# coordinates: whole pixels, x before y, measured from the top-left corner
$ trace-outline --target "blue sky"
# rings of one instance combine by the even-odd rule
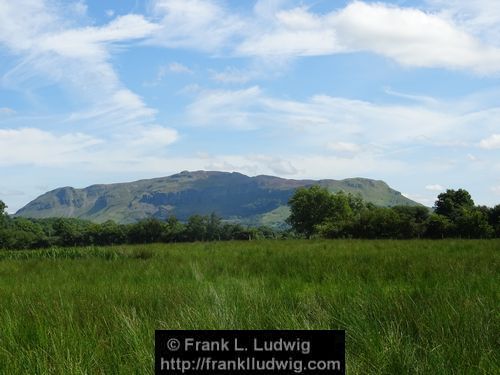
[[[62,186],[82,187],[97,183],[108,183],[163,176],[186,170],[213,170],[236,171],[250,175],[267,174],[290,178],[332,178],[365,177],[383,180],[407,196],[429,206],[444,188],[467,188],[478,204],[494,205],[500,202],[500,4],[497,0],[347,1],[264,0],[254,1],[210,0],[98,0],[20,0],[0,2],[0,172],[0,196],[12,213],[45,191]]]

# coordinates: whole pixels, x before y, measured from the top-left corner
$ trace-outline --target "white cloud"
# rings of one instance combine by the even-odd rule
[[[149,171],[158,173],[165,172],[165,166],[171,166],[172,171],[178,170],[180,165],[186,170],[197,170],[202,169],[206,170],[237,171],[249,175],[257,175],[261,174],[285,176],[289,178],[313,178],[317,179],[328,178],[336,178],[340,179],[353,176],[362,176],[379,178],[381,173],[400,173],[409,168],[405,163],[393,160],[369,158],[354,158],[348,159],[331,156],[305,155],[290,155],[286,157],[278,157],[268,154],[228,154],[210,155],[204,154],[193,157],[153,158],[141,161],[137,164],[129,165],[129,168],[144,168]]]
[[[162,65],[158,67],[156,78],[152,81],[148,82],[144,82],[143,85],[147,87],[152,87],[157,86],[161,83],[168,73],[181,74],[193,74],[192,70],[186,66],[180,63],[176,62],[171,63],[166,65]]]
[[[426,12],[415,8],[394,6],[381,3],[369,3],[355,1],[348,4],[345,8],[325,14],[317,14],[304,7],[282,10],[272,7],[275,13],[273,18],[269,18],[269,11],[264,12],[269,23],[263,25],[257,20],[245,27],[249,32],[241,35],[242,41],[236,47],[235,51],[238,55],[253,56],[285,55],[291,57],[360,52],[371,52],[388,57],[405,66],[418,67],[435,67],[470,70],[480,74],[500,74],[500,49],[498,45],[465,27],[461,27],[460,12],[449,14],[442,11]],[[498,23],[498,16],[485,24]]]
[[[227,47],[227,45],[232,43],[234,36],[239,34],[243,30],[245,25],[238,16],[232,14],[214,1],[208,0],[153,0],[152,5],[153,13],[161,26],[161,29],[157,31],[151,41],[151,43],[161,45],[170,48],[191,48],[199,50],[213,52]]]
[[[496,185],[498,186],[494,186],[490,188],[491,191],[496,194],[500,195],[500,185]]]
[[[109,17],[113,17],[115,15],[115,11],[113,9],[109,9],[105,11],[105,14]]]
[[[151,34],[158,26],[147,21],[142,15],[128,15],[116,18],[106,25],[100,26],[77,27],[65,18],[62,10],[42,0],[21,0],[0,6],[0,43],[7,47],[11,53],[19,56],[20,62],[2,77],[2,83],[9,88],[28,90],[35,93],[38,87],[56,84],[68,91],[70,96],[78,99],[81,108],[70,116],[68,120],[93,119],[94,123],[86,123],[85,126],[106,126],[119,123],[123,129],[138,122],[150,122],[155,111],[148,107],[141,98],[124,86],[110,62],[112,46],[118,43],[122,46],[134,40],[140,40]]]
[[[484,149],[499,149],[500,147],[500,134],[493,134],[490,136],[480,141],[479,146]]]
[[[87,13],[88,7],[84,0],[79,0],[75,2],[74,2],[69,5],[70,9],[70,11],[77,15],[78,16],[85,16]]]
[[[408,99],[408,100],[418,102],[427,105],[434,105],[439,104],[437,100],[434,98],[427,96],[411,94],[404,93],[394,90],[393,89],[389,87],[385,87],[384,92],[389,95],[401,98]]]
[[[442,186],[438,184],[432,184],[430,185],[426,185],[425,188],[426,190],[433,191],[443,191],[445,188]]]
[[[65,164],[72,161],[78,160],[82,152],[102,143],[102,140],[93,137],[82,133],[73,133],[61,135],[55,135],[51,133],[34,128],[24,128],[20,129],[0,129],[0,165],[13,165],[22,164],[45,165],[56,165]]]
[[[0,129],[0,165],[6,166],[21,165],[50,166],[66,167],[77,165],[94,170],[108,169],[123,170],[129,162],[136,163],[144,159],[144,166],[153,153],[160,157],[165,148],[178,140],[179,136],[176,130],[159,126],[150,126],[148,127],[135,127],[131,133],[125,134],[118,134],[110,138],[104,139],[82,133],[72,133],[58,134],[35,128],[7,129]]]
[[[244,70],[239,69],[231,67],[227,67],[224,71],[211,71],[211,79],[218,82],[223,83],[237,83],[241,84],[246,83],[252,79],[256,76],[255,72]]]
[[[243,129],[278,129],[304,136],[313,135],[323,143],[325,138],[340,139],[345,143],[362,144],[369,141],[390,144],[396,142],[414,142],[418,137],[425,136],[436,140],[440,138],[448,139],[451,127],[458,135],[461,125],[458,121],[458,117],[453,114],[417,106],[379,105],[371,102],[319,95],[312,97],[305,101],[284,100],[266,96],[257,85],[246,89],[236,90],[206,90],[201,92],[196,99],[188,108],[188,115],[193,124],[209,126],[224,126]],[[301,141],[307,140],[301,137]],[[338,147],[343,145],[333,145]]]
[[[180,63],[176,62],[173,62],[168,65],[168,70],[174,73],[186,73],[191,74],[194,72],[186,66]]]
[[[169,145],[177,141],[179,137],[178,131],[169,128],[158,126],[139,129],[138,134],[133,134],[129,139],[128,143],[132,146],[138,146],[142,147],[146,146],[150,149],[152,147],[161,147]]]
[[[257,162],[257,163],[271,171],[272,174],[283,176],[290,175],[296,175],[298,172],[292,161],[277,157],[265,155],[257,155],[248,157],[250,162]]]
[[[97,124],[92,130],[94,131],[115,129],[121,132],[126,131],[127,128],[152,122],[157,111],[145,105],[141,98],[131,91],[122,87],[111,93],[109,97],[101,103],[97,103],[90,109],[71,113],[68,117],[68,121],[72,123],[78,123],[85,127],[90,128],[88,124]]]
[[[495,108],[474,109],[472,103],[462,102],[421,101],[404,105],[394,105],[320,95],[313,96],[302,101],[271,97],[257,85],[245,89],[235,90],[198,90],[194,100],[187,109],[188,124],[232,131],[245,130],[250,143],[261,144],[261,140],[272,142],[273,154],[285,153],[295,169],[301,171],[301,163],[289,154],[290,150],[304,158],[312,158],[311,152],[318,156],[327,155],[346,176],[352,176],[355,170],[366,173],[376,173],[363,167],[369,165],[388,164],[385,160],[414,160],[430,179],[439,177],[459,168],[461,158],[475,147],[478,135],[487,134],[497,124],[498,116]],[[446,147],[448,158],[436,158],[441,155]],[[380,170],[379,175],[389,175],[389,170]],[[352,170],[341,168],[348,164]],[[313,163],[307,167],[316,170]],[[450,156],[460,151],[460,155]]]
[[[265,58],[252,59],[249,65],[241,69],[233,66],[227,66],[222,70],[209,70],[210,76],[211,79],[219,83],[226,84],[243,84],[253,80],[264,80],[282,77],[286,74],[290,67],[288,59],[280,56],[275,56],[271,58]]]
[[[108,57],[107,43],[112,43],[143,38],[149,35],[154,31],[158,29],[158,26],[145,20],[143,16],[135,15],[127,15],[116,18],[107,25],[100,27],[88,27],[72,29],[63,32],[46,34],[39,37],[37,41],[37,52],[53,52],[62,57],[73,58],[93,58],[101,60]]]
[[[434,14],[426,13],[417,9],[392,7],[380,3],[370,4],[356,1],[352,3],[338,13],[331,15],[331,20],[346,51],[371,51],[391,58],[403,65],[421,67],[440,67],[462,69],[471,69],[480,73],[490,73],[499,72],[500,54],[500,49],[484,44],[466,32],[462,31],[451,22]]]
[[[236,52],[242,55],[258,55],[262,56],[273,55],[304,56],[323,55],[341,52],[341,48],[337,38],[335,30],[327,25],[324,18],[313,14],[309,12],[304,8],[297,8],[287,11],[281,11],[276,14],[276,24],[275,28],[263,33],[256,30],[254,34],[250,36],[237,47]]]
[[[439,15],[456,23],[462,28],[492,44],[500,45],[500,3],[496,0],[471,0],[467,1],[459,0],[426,0],[434,11],[438,11]]]
[[[279,12],[282,8],[290,2],[290,0],[256,0],[254,7],[254,12],[259,18],[267,20],[272,19],[276,16],[274,15]]]
[[[334,151],[340,152],[355,153],[359,152],[363,149],[360,146],[354,143],[348,142],[329,142],[327,145],[328,148]]]
[[[21,0],[13,4],[3,5],[0,9],[0,40],[19,51],[31,50],[38,46],[67,57],[104,55],[106,51],[105,44],[147,37],[149,43],[170,48],[188,48],[212,53],[225,53],[262,58],[273,56],[295,57],[360,52],[373,52],[390,58],[405,66],[420,67],[436,67],[469,70],[481,74],[500,74],[500,36],[500,23],[497,1],[478,0],[469,2],[429,0],[433,7],[426,11],[410,7],[400,7],[382,3],[350,2],[346,7],[325,14],[313,12],[305,6],[283,9],[288,2],[279,0],[257,2],[254,8],[254,17],[243,16],[228,9],[220,2],[213,0],[153,0],[150,8],[155,24],[138,15],[126,15],[113,20],[108,26],[68,29],[56,13],[49,11],[42,0]],[[24,14],[22,20],[18,14]]]
[[[187,110],[190,122],[197,125],[206,125],[231,126],[243,129],[253,129],[259,126],[259,124],[253,124],[254,118],[259,116],[259,108],[261,96],[261,90],[257,85],[249,88],[240,90],[206,90],[202,91],[194,102],[187,107]]]
[[[326,146],[329,150],[333,151],[337,156],[351,158],[363,152],[363,148],[361,145],[351,142],[328,142]],[[367,149],[367,147],[364,148]]]

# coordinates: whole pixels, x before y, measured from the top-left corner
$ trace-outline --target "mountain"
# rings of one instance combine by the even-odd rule
[[[360,178],[352,178],[341,180],[295,180],[263,175],[251,177],[238,173],[203,171],[190,172],[184,171],[171,176],[125,183],[102,185],[93,185],[83,189],[68,187],[59,188],[42,195],[31,202],[17,212],[16,216],[35,218],[60,217],[72,217],[101,222],[112,220],[121,223],[128,223],[149,217],[164,219],[171,215],[183,220],[194,214],[209,214],[213,212],[225,219],[251,224],[280,225],[289,214],[287,202],[297,188],[317,184],[325,187],[332,192],[343,191],[361,195],[362,199],[380,206],[409,205],[420,205],[391,188],[383,181]]]

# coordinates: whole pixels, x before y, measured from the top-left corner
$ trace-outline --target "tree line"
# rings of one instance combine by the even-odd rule
[[[449,237],[464,238],[500,238],[500,204],[494,207],[476,206],[470,194],[464,189],[453,190],[449,189],[445,192],[439,194],[432,210],[423,206],[408,206],[378,207],[370,203],[366,203],[358,196],[341,192],[333,194],[326,189],[318,186],[314,186],[306,188],[299,188],[292,197],[289,202],[291,214],[287,221],[296,232],[308,238],[314,237],[333,238],[366,238],[370,239],[385,238],[401,239],[422,238],[445,238]]]
[[[7,249],[27,249],[57,246],[67,247],[72,246],[102,246],[126,244],[185,242],[204,241],[247,240],[253,239],[276,238],[282,234],[266,226],[254,227],[248,227],[238,224],[226,222],[216,215],[193,215],[185,222],[181,222],[173,216],[164,221],[153,218],[146,219],[132,224],[118,224],[113,221],[107,221],[103,223],[95,223],[81,219],[69,218],[30,219],[19,217],[10,218],[5,212],[5,205],[0,200],[0,248]]]
[[[291,213],[287,221],[290,229],[278,230],[266,226],[252,227],[224,221],[216,215],[193,215],[185,222],[181,222],[173,216],[165,220],[150,218],[131,224],[118,224],[112,221],[98,223],[72,218],[29,219],[20,217],[10,217],[6,212],[6,205],[0,200],[0,248],[9,249],[23,249],[64,246],[113,245],[163,242],[167,243],[176,242],[270,239],[303,237],[308,238],[318,237],[325,238],[407,239],[416,238],[500,238],[500,204],[494,207],[476,206],[469,193],[463,189],[449,190],[439,195],[432,210],[423,206],[409,206],[379,207],[364,201],[358,196],[341,192],[331,193],[325,188],[317,186],[297,189],[289,201]]]

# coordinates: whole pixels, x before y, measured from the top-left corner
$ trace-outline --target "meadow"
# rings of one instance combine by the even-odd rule
[[[269,240],[264,241],[163,244],[106,247],[64,248],[24,251],[0,251],[0,374],[153,374],[154,329],[345,329],[347,338],[347,374],[500,374],[499,310],[500,240],[416,240],[410,241],[364,240]]]

